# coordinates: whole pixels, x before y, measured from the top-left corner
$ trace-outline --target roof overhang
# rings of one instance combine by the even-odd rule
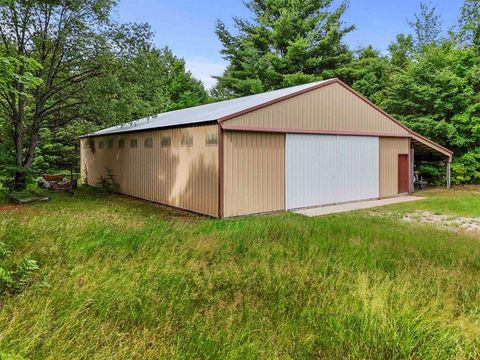
[[[445,161],[452,162],[453,152],[441,146],[418,134],[412,132],[411,142],[411,146],[415,151],[414,158],[418,160],[429,161]]]
[[[124,131],[117,131],[113,133],[109,134],[100,134],[94,133],[82,135],[78,137],[80,139],[97,137],[108,136],[124,136],[125,134],[136,133],[144,133],[153,131],[173,129],[181,128],[185,128],[198,127],[218,124],[217,120],[211,120],[209,121],[200,122],[189,124],[184,124],[159,127],[143,129],[127,129]]]

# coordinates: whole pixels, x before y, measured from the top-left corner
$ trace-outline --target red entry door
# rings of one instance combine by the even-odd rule
[[[400,154],[398,157],[398,193],[408,193],[409,191],[409,166],[408,155],[406,154]]]

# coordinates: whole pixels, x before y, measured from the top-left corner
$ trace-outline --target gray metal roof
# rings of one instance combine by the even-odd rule
[[[253,95],[230,100],[224,101],[178,110],[162,113],[152,116],[124,124],[100,130],[92,134],[84,135],[84,137],[89,136],[107,135],[111,134],[135,131],[147,130],[166,127],[177,126],[215,121],[220,119],[281,98],[317,86],[322,83],[329,81],[327,79],[322,81],[316,82]]]

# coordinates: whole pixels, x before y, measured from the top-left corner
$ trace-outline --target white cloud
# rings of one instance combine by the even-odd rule
[[[185,59],[186,67],[187,70],[190,71],[195,78],[201,81],[208,90],[212,89],[216,83],[216,80],[211,76],[217,75],[221,75],[225,69],[227,65],[226,63],[215,63],[200,61],[191,60]]]

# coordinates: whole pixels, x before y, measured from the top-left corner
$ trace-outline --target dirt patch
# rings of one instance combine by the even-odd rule
[[[422,223],[435,224],[440,226],[449,227],[455,227],[463,229],[469,231],[480,231],[480,218],[454,217],[450,217],[446,215],[440,215],[432,213],[428,211],[416,211],[416,212],[403,215],[401,220],[407,222],[418,222]]]
[[[0,205],[0,213],[8,212],[17,210],[20,206],[21,205],[11,204],[4,204]]]

